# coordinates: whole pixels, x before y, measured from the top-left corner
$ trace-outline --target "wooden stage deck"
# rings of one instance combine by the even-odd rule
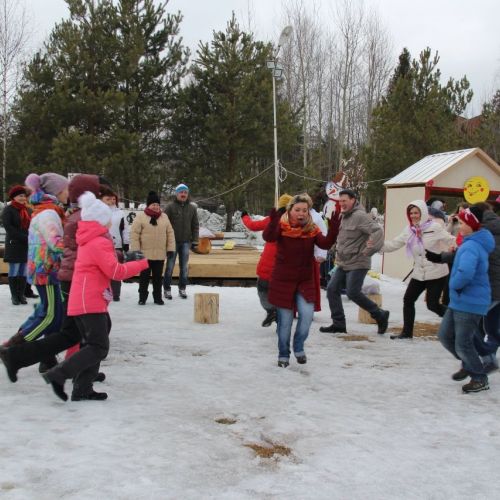
[[[201,282],[204,280],[256,280],[256,268],[260,255],[259,250],[253,247],[245,245],[237,245],[231,250],[224,250],[221,248],[213,247],[211,253],[203,255],[190,252],[189,265],[189,277],[191,281]],[[8,266],[0,257],[0,274],[7,274],[8,270]],[[176,279],[178,276],[178,266],[176,262],[173,275]]]
[[[245,245],[237,245],[231,250],[224,250],[213,246],[211,253],[203,255],[190,252],[189,263],[189,279],[256,279],[256,267],[261,254],[256,248]],[[173,275],[178,278],[178,267],[176,263]]]

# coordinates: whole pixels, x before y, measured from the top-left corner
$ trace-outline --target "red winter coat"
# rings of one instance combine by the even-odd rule
[[[338,232],[339,219],[335,217],[330,218],[328,235],[324,236],[320,233],[310,238],[294,238],[281,235],[280,219],[282,215],[274,210],[271,215],[271,220],[263,234],[264,239],[269,242],[275,241],[277,245],[277,252],[269,288],[269,302],[277,307],[289,309],[293,309],[295,304],[295,293],[299,292],[307,302],[315,302],[316,296],[316,290],[314,272],[314,244],[323,249],[328,249],[335,243]]]
[[[109,300],[105,296],[105,291],[109,289],[111,280],[123,280],[135,275],[148,267],[147,259],[120,264],[117,259],[113,243],[108,234],[108,229],[95,221],[79,221],[76,238],[78,246],[77,256],[74,269],[68,304],[68,316],[73,316],[85,314],[107,312]]]
[[[275,242],[266,242],[257,266],[256,273],[259,278],[263,280],[270,281],[271,276],[274,265],[277,247]],[[270,221],[270,216],[258,221],[252,220],[250,216],[246,215],[241,220],[248,229],[252,231],[263,231],[268,225]]]

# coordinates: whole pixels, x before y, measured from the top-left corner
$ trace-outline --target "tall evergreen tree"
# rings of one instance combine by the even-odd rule
[[[139,199],[148,188],[160,189],[168,178],[169,132],[175,96],[185,69],[188,53],[178,35],[181,15],[166,14],[167,0],[159,4],[153,0],[99,0],[67,0],[70,16],[55,27],[44,49],[35,55],[26,68],[24,81],[16,108],[18,126],[15,141],[19,166],[63,172],[99,172],[108,177],[127,198]]]
[[[482,121],[480,126],[474,135],[475,143],[479,145],[486,152],[498,163],[500,162],[500,89],[498,89],[490,101],[485,103],[482,110]]]
[[[208,196],[226,192],[273,163],[272,79],[265,62],[273,56],[271,46],[255,40],[252,34],[241,31],[233,13],[225,32],[214,32],[213,39],[210,44],[200,44],[191,72],[191,80],[181,94],[175,118],[176,125],[172,139],[177,148],[179,180],[188,180],[199,194]],[[268,207],[273,205],[274,177],[271,169],[265,177],[265,184],[257,183],[220,195],[227,209],[229,227],[233,212],[248,202],[248,194],[258,185],[260,197],[265,199]],[[290,110],[283,101],[279,107],[278,125],[279,135],[278,143],[281,159],[296,145],[299,133],[292,120]]]
[[[395,70],[387,95],[373,113],[372,128],[372,141],[363,153],[369,180],[378,180],[392,177],[426,155],[450,150],[461,147],[461,139],[456,123],[456,118],[462,113],[472,97],[472,92],[469,88],[469,83],[465,77],[458,81],[451,78],[444,87],[440,82],[441,74],[437,66],[439,59],[438,53],[433,56],[428,48],[421,52],[419,59],[410,62],[410,54],[405,48],[399,59],[399,64]],[[374,182],[369,185],[368,194],[373,204],[382,204],[383,190],[382,182]]]

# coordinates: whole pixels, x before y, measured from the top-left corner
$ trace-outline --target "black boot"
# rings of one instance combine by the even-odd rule
[[[390,338],[394,340],[395,339],[411,339],[413,338],[413,334],[402,331],[400,334],[395,335],[391,335]]]
[[[17,278],[17,282],[18,298],[21,304],[25,305],[27,302],[25,294],[26,281],[26,277],[18,276]]]
[[[9,287],[11,295],[11,300],[13,305],[20,305],[20,302],[18,294],[17,281],[17,277],[9,277],[8,279]]]
[[[269,327],[275,320],[276,322],[277,314],[275,309],[268,311],[266,317],[262,323],[262,327]]]
[[[93,390],[89,393],[84,395],[72,394],[71,399],[71,401],[77,401],[90,400],[101,401],[106,400],[108,396],[107,393],[103,392],[97,392]]]
[[[386,310],[381,310],[381,316],[375,321],[377,321],[378,329],[377,333],[380,334],[384,334],[386,331],[388,327],[388,323],[390,312]]]
[[[346,331],[346,327],[344,326],[340,326],[333,323],[332,324],[328,326],[324,326],[319,328],[320,332],[327,333],[347,333]]]
[[[68,400],[68,397],[64,390],[64,383],[59,380],[56,380],[52,373],[50,371],[42,374],[42,376],[47,384],[51,385],[54,392],[61,400],[66,401]]]
[[[31,285],[27,282],[26,283],[25,287],[24,296],[27,298],[32,298],[34,299],[39,298],[39,295],[35,294],[32,289]]]
[[[17,381],[17,373],[18,369],[14,365],[10,356],[8,348],[0,347],[0,357],[6,369],[9,380],[14,383]]]

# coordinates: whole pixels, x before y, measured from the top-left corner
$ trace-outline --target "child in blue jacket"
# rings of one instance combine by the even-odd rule
[[[485,372],[480,358],[474,346],[473,340],[479,329],[481,318],[486,315],[491,301],[491,291],[488,274],[488,256],[493,250],[495,246],[495,241],[490,231],[481,228],[482,212],[479,207],[472,207],[459,212],[459,231],[464,238],[456,254],[449,280],[450,298],[449,306],[442,321],[438,334],[441,344],[458,359],[462,360],[462,369],[452,376],[453,380],[461,380],[470,375],[471,380],[462,387],[463,393],[476,392],[489,389],[488,378]]]

